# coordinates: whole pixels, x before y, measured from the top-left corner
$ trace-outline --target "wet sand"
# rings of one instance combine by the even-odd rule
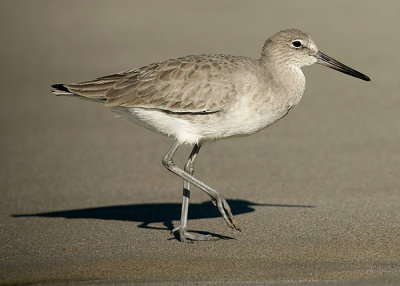
[[[0,6],[0,63],[1,124],[0,149],[0,284],[20,283],[97,285],[141,283],[152,285],[190,284],[201,285],[252,285],[323,285],[397,285],[400,280],[400,107],[398,14],[399,4],[394,1],[336,1],[332,3],[315,1],[269,2],[204,1],[200,2],[158,1],[135,2],[125,1],[19,1],[1,1]],[[222,53],[258,57],[264,40],[279,29],[298,27],[311,34],[321,51],[370,76],[373,82],[367,83],[321,66],[306,67],[307,88],[301,103],[286,117],[271,127],[255,135],[205,144],[197,163],[195,175],[225,195],[243,232],[230,230],[205,194],[197,189],[193,189],[189,217],[189,230],[218,234],[223,239],[213,242],[182,244],[168,233],[179,222],[182,182],[162,166],[161,159],[173,141],[134,124],[119,119],[102,105],[67,97],[55,97],[50,92],[50,84],[60,82],[81,81],[167,59],[191,54]],[[177,155],[176,162],[182,166],[191,149],[185,146]]]

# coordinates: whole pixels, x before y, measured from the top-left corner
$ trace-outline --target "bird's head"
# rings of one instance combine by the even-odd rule
[[[299,68],[317,63],[324,65],[344,73],[364,80],[369,81],[369,77],[343,64],[320,52],[310,35],[297,29],[289,29],[278,32],[266,40],[262,52],[261,62],[279,65]]]

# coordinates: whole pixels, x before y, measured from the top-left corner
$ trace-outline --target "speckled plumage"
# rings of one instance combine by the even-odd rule
[[[248,83],[237,83],[235,77],[239,73],[254,73],[257,68],[257,61],[247,58],[222,55],[201,56],[190,56],[169,60],[159,63],[152,64],[147,66],[81,83],[65,85],[70,91],[78,95],[96,99],[106,99],[106,106],[117,106],[150,108],[179,113],[208,113],[219,111],[239,93],[249,85]]]

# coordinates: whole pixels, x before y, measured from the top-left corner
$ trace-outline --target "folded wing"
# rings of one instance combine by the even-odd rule
[[[231,97],[237,96],[239,88],[232,79],[238,67],[238,61],[234,57],[220,55],[215,56],[192,56],[170,60],[160,63],[152,64],[138,69],[106,76],[90,81],[63,85],[72,93],[87,98],[97,100],[106,100],[105,105],[110,106],[139,107],[157,109],[173,112],[181,112],[206,113],[219,111]]]

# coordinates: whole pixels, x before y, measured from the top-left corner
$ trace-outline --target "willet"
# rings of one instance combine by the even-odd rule
[[[104,103],[125,118],[162,134],[176,139],[161,161],[165,167],[183,179],[183,198],[180,225],[171,231],[177,233],[181,241],[208,240],[215,239],[212,235],[199,234],[187,231],[187,219],[191,184],[195,185],[211,197],[212,202],[216,206],[229,227],[240,230],[224,197],[218,192],[193,176],[195,160],[203,143],[212,140],[252,134],[261,130],[283,117],[299,103],[305,88],[305,78],[301,68],[316,63],[321,64],[366,81],[370,81],[369,77],[331,58],[319,51],[310,35],[294,28],[276,33],[265,42],[260,59],[226,55],[211,55],[189,56],[170,60],[80,83],[66,84],[56,84],[52,86],[56,95],[72,95]],[[181,144],[195,144],[183,170],[174,165],[173,156]]]

